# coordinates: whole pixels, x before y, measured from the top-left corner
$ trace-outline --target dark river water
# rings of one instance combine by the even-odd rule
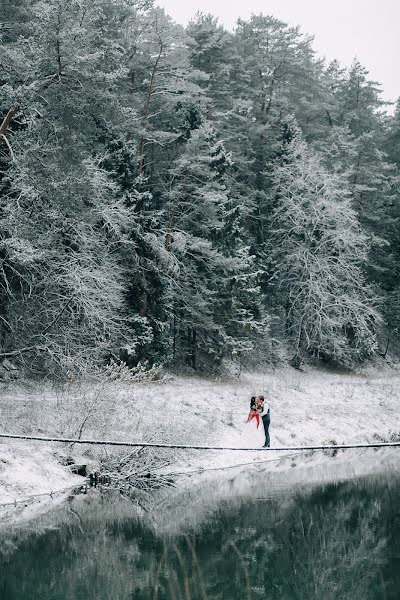
[[[400,478],[397,472],[386,471],[377,474],[305,487],[285,485],[285,475],[276,483],[269,473],[257,472],[256,477],[246,472],[236,473],[222,481],[198,481],[194,487],[162,494],[147,503],[141,513],[129,500],[113,495],[101,498],[95,495],[77,497],[26,527],[0,532],[0,599],[5,600],[264,600],[369,600],[400,599]]]

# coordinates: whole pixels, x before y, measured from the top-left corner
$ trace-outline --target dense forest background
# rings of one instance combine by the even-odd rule
[[[0,31],[0,358],[12,358],[31,374],[78,371],[113,360],[130,366],[164,364],[182,371],[221,371],[234,364],[290,360],[295,367],[309,359],[349,367],[385,350],[390,337],[393,352],[400,333],[400,102],[392,115],[381,98],[380,88],[356,60],[349,70],[315,57],[310,37],[271,16],[254,16],[248,21],[239,21],[234,32],[227,32],[211,15],[198,14],[185,30],[147,0],[2,0]]]

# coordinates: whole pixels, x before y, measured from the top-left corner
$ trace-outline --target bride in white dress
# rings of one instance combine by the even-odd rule
[[[243,429],[240,438],[240,447],[247,448],[262,448],[265,443],[265,437],[264,428],[261,416],[264,410],[264,402],[257,402],[259,398],[251,398],[251,405],[252,407],[250,411],[249,416]]]

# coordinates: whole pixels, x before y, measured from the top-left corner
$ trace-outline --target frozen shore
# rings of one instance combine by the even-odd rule
[[[291,369],[281,369],[261,374],[245,374],[239,379],[214,381],[197,378],[178,377],[168,382],[134,383],[105,382],[94,385],[78,385],[56,390],[46,386],[14,386],[4,390],[0,402],[1,429],[6,432],[45,435],[74,436],[81,434],[87,438],[216,445],[221,446],[239,445],[251,395],[264,393],[271,406],[271,446],[331,443],[370,442],[393,439],[400,435],[400,372],[396,370],[374,370],[356,375],[336,374],[313,370],[298,372]],[[9,441],[0,439],[0,506],[2,521],[15,512],[21,517],[34,515],[59,496],[58,492],[82,483],[83,479],[73,473],[65,464],[68,458],[80,463],[94,464],[105,453],[112,453],[113,449],[80,446],[64,447],[60,444]],[[281,457],[277,453],[261,451],[255,453],[230,451],[177,453],[171,454],[170,471],[182,473],[199,472],[248,463],[271,460],[271,469],[276,469]],[[280,463],[283,470],[294,465],[287,459]],[[17,512],[14,503],[21,507]]]

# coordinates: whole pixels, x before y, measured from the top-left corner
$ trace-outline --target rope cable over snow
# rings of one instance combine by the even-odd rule
[[[147,442],[134,442],[111,440],[104,440],[82,439],[64,438],[49,436],[37,436],[0,433],[0,438],[29,441],[50,442],[81,444],[132,447],[142,447],[168,449],[201,450],[207,450],[218,451],[223,450],[247,452],[262,451],[304,451],[327,450],[350,449],[365,448],[400,447],[400,441],[385,442],[342,444],[330,444],[291,446],[282,446],[262,448],[247,448],[231,446],[211,446],[203,445],[175,444]]]

